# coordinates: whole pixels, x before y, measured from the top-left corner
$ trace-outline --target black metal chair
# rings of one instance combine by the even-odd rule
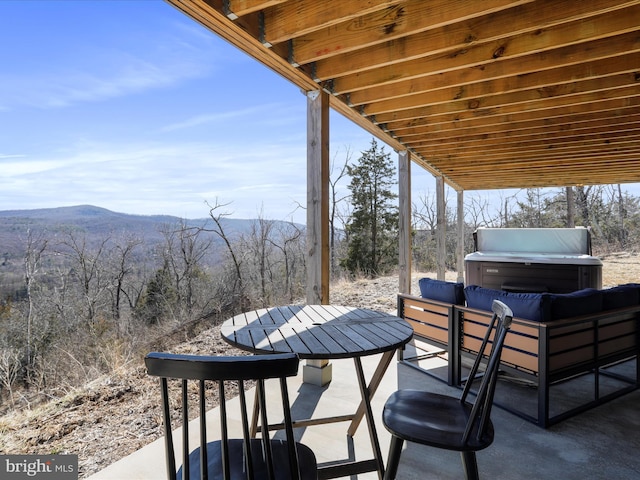
[[[296,354],[287,354],[223,357],[213,357],[159,353],[147,354],[145,362],[149,375],[161,377],[161,385],[166,451],[167,479],[236,480],[268,479],[272,480],[317,479],[317,465],[314,453],[305,445],[295,442],[292,425],[286,378],[297,375],[299,360]],[[286,440],[270,439],[269,433],[265,393],[265,379],[279,379],[282,401],[283,424]],[[179,379],[181,384],[182,410],[182,466],[177,473],[171,421],[171,410],[168,379]],[[211,381],[218,384],[220,420],[220,440],[207,442],[205,392]],[[200,422],[200,446],[191,452],[189,445],[189,386],[194,383],[188,380],[197,381]],[[227,389],[235,383],[238,391],[243,438],[230,438],[229,427],[230,419]],[[255,380],[257,393],[254,408],[250,413],[245,392],[245,382]],[[259,412],[261,420],[261,436],[253,438],[249,415]]]
[[[461,452],[466,480],[479,479],[475,452],[488,447],[494,440],[494,431],[490,416],[498,374],[500,358],[505,337],[511,325],[512,311],[502,302],[494,300],[492,306],[494,314],[479,351],[485,353],[491,340],[490,351],[480,385],[477,392],[471,392],[473,381],[478,374],[479,367],[483,360],[483,355],[478,355],[473,365],[460,398],[423,391],[413,390],[400,390],[391,395],[385,405],[383,412],[383,424],[392,435],[385,479],[394,479],[397,473],[402,447],[405,440],[438,448]],[[468,402],[467,398],[470,392],[475,396],[474,402]]]

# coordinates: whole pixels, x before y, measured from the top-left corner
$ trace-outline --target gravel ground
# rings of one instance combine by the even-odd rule
[[[0,418],[0,453],[29,454],[42,454],[63,453],[79,455],[80,478],[85,478],[146,445],[161,436],[161,416],[157,380],[147,377],[141,358],[137,361],[107,376],[100,378],[60,399],[30,411],[8,414]],[[331,303],[376,309],[391,312],[395,311],[398,286],[397,275],[370,280],[359,280],[331,285]],[[604,259],[603,286],[640,281],[640,257],[627,254],[613,254]],[[241,354],[221,340],[217,328],[212,328],[199,334],[192,339],[170,350],[178,353]],[[418,294],[417,279],[426,276],[435,278],[435,273],[414,274],[412,293]],[[447,279],[452,280],[457,276],[454,272],[448,272]]]

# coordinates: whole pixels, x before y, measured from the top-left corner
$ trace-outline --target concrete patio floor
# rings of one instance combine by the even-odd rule
[[[640,389],[599,407],[588,411],[545,430],[499,408],[494,408],[492,416],[496,431],[496,439],[492,446],[477,454],[480,478],[513,480],[524,479],[576,480],[593,479],[637,480],[640,476]],[[359,399],[353,360],[333,360],[333,380],[327,387],[319,387],[302,383],[302,370],[289,384],[294,417],[300,418],[333,416],[354,413]],[[363,420],[351,444],[346,435],[347,423],[313,426],[297,430],[298,438],[313,449],[320,463],[351,458],[362,460],[372,457],[367,427]],[[463,475],[459,454],[413,444],[406,444],[402,456],[397,478],[401,480],[460,479]],[[460,391],[413,368],[393,361],[372,401],[376,424],[385,463],[390,436],[381,422],[381,411],[386,398],[398,388],[414,388],[459,395]],[[163,438],[91,476],[90,480],[160,480],[165,478]],[[362,359],[369,376],[377,364],[379,355]],[[351,477],[355,479],[376,479],[378,475],[372,472]]]

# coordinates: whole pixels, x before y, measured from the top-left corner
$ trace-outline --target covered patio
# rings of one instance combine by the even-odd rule
[[[636,480],[640,474],[640,461],[636,453],[640,447],[638,405],[640,401],[640,391],[636,391],[545,430],[499,408],[494,409],[492,416],[496,429],[496,439],[492,446],[478,453],[478,465],[481,478],[513,480],[528,479],[559,479],[568,480],[599,479]],[[324,388],[302,382],[302,372],[289,384],[294,415],[306,416],[311,413],[315,416],[338,414],[337,408],[346,412],[354,411],[358,400],[357,396],[344,394],[351,391],[356,373],[350,360],[336,360],[334,364],[333,382]],[[346,459],[359,460],[371,456],[366,427],[362,425],[358,428],[352,445],[347,441],[346,422],[327,425],[313,426],[296,431],[302,441],[313,449],[320,463]],[[404,480],[442,480],[463,478],[462,467],[458,452],[448,452],[409,443],[403,453],[397,478]],[[377,421],[381,447],[386,460],[390,435],[379,421],[383,404],[390,394],[398,388],[416,388],[457,395],[460,391],[398,362],[389,368],[372,402]],[[165,478],[164,449],[163,438],[89,477],[90,480],[157,480]],[[365,358],[365,368],[370,374],[377,362],[377,356]],[[350,477],[360,479],[377,479],[376,472]],[[209,413],[212,422],[218,416],[217,409]],[[195,424],[191,431],[197,435],[198,428]]]

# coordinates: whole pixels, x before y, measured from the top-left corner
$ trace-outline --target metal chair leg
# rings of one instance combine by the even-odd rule
[[[402,449],[404,441],[403,439],[392,435],[390,446],[389,455],[385,472],[384,480],[395,480],[400,459]]]

